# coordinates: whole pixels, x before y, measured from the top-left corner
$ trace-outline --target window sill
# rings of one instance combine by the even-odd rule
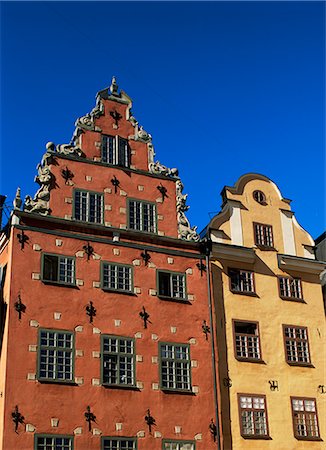
[[[117,294],[121,294],[131,296],[136,296],[138,295],[131,291],[127,291],[121,290],[113,289],[102,287],[100,288],[105,292],[113,293]]]
[[[102,386],[107,389],[114,389],[118,390],[122,389],[125,390],[140,391],[140,389],[135,385],[115,385],[104,383],[102,383]]]
[[[248,296],[255,297],[259,298],[259,297],[256,292],[239,291],[234,290],[230,289],[230,291],[234,294]]]
[[[54,384],[59,385],[76,386],[80,386],[74,381],[62,380],[53,380],[37,378],[38,379],[36,380],[42,384]]]
[[[236,355],[235,359],[240,362],[246,362],[250,363],[261,364],[266,365],[265,361],[261,359],[248,358],[244,358],[238,357]]]
[[[311,363],[298,362],[286,361],[288,365],[293,366],[303,367],[310,368],[315,368],[315,366]]]
[[[298,303],[305,303],[306,305],[306,301],[304,299],[293,297],[288,297],[280,296],[281,299],[285,301],[288,301]]]
[[[272,440],[272,438],[268,435],[245,435],[241,434],[242,438],[246,439],[263,440]]]
[[[47,280],[41,279],[41,280],[44,284],[56,286],[72,288],[77,289],[79,289],[79,287],[75,284],[66,283],[58,281]]]
[[[324,440],[320,437],[307,437],[299,436],[295,436],[296,439],[302,441],[322,441]]]
[[[166,394],[171,394],[188,395],[195,396],[196,394],[191,390],[173,389],[166,388],[164,387],[160,387],[160,390]]]
[[[187,304],[191,304],[191,301],[187,299],[181,298],[170,297],[161,295],[158,294],[157,297],[162,300],[167,301],[171,301],[181,303]]]
[[[263,251],[273,251],[277,252],[277,249],[275,247],[262,245],[258,244],[255,244],[256,248],[257,248]]]

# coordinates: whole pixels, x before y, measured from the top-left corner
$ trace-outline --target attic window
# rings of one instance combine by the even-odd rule
[[[123,138],[119,136],[102,136],[102,156],[101,154],[102,162],[109,164],[124,167],[130,167],[130,151],[129,147],[128,140]]]
[[[265,194],[261,191],[259,190],[255,190],[253,193],[253,197],[255,201],[262,205],[267,205],[266,198]]]

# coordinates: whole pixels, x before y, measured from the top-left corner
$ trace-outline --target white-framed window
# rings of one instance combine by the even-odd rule
[[[35,435],[35,450],[73,450],[73,437],[64,435],[53,435],[45,434],[43,435]]]
[[[231,291],[238,293],[255,293],[254,278],[254,273],[251,271],[242,270],[238,269],[229,269],[230,282],[231,286]]]
[[[137,442],[136,438],[122,437],[102,437],[101,442],[101,450],[136,450],[137,448]]]
[[[272,227],[273,226],[264,224],[258,223],[254,223],[254,230],[255,244],[258,246],[265,248],[273,248],[273,234]]]
[[[156,204],[139,200],[133,200],[129,199],[128,202],[129,222],[128,225],[129,229],[140,231],[155,233],[157,232],[156,213]]]
[[[162,450],[195,450],[195,443],[192,441],[173,440],[169,440],[165,439],[162,442]]]
[[[184,273],[180,273],[165,271],[158,270],[157,272],[158,292],[158,296],[165,298],[169,298],[179,300],[187,300],[186,295],[186,277]]]
[[[135,386],[135,362],[134,339],[125,337],[106,335],[102,335],[102,384],[110,386]]]
[[[109,290],[115,290],[125,292],[132,292],[133,286],[133,282],[132,278],[133,274],[132,267],[128,265],[124,265],[107,262],[102,262],[102,288]]]
[[[191,391],[190,350],[188,344],[164,343],[159,343],[160,363],[161,387],[162,389],[174,390]]]
[[[257,438],[261,437],[263,438],[268,436],[268,427],[266,405],[266,400],[265,396],[261,395],[238,394],[239,407],[240,411],[240,419],[241,435],[245,437],[253,437]]]
[[[261,360],[260,340],[259,336],[258,323],[254,322],[250,322],[238,321],[234,320],[233,323],[234,328],[235,346],[236,359],[247,360]]]
[[[310,364],[310,357],[308,336],[308,332],[306,327],[296,326],[283,325],[283,330],[285,343],[286,355],[286,359],[289,364],[293,363],[296,364]]]
[[[103,194],[99,193],[92,192],[80,190],[74,190],[74,219],[86,222],[97,223],[103,223]]]
[[[130,167],[130,151],[129,147],[128,140],[119,136],[108,136],[102,136],[102,155],[101,153],[102,162],[113,165],[125,167]]]
[[[283,277],[279,277],[280,296],[283,298],[292,299],[302,299],[302,291],[301,280],[298,278]]]
[[[297,439],[301,439],[312,440],[319,438],[318,415],[317,416],[316,400],[313,398],[297,398],[291,397],[291,401],[293,420],[294,434]]]

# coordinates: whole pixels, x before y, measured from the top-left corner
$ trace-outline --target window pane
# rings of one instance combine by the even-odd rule
[[[50,255],[44,255],[43,266],[43,279],[47,281],[58,281],[58,256]]]
[[[121,385],[134,385],[134,343],[132,339],[119,337],[115,338],[107,337],[103,337],[103,383]]]

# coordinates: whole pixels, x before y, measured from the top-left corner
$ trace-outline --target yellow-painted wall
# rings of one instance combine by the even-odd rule
[[[277,254],[284,254],[283,236],[280,215],[280,209],[290,210],[289,203],[282,199],[274,183],[259,179],[251,179],[243,186],[243,192],[236,193],[226,192],[228,198],[241,203],[241,214],[243,246],[255,248],[255,263],[237,262],[237,258],[214,259],[214,246],[212,267],[214,299],[216,310],[217,338],[219,350],[219,355],[222,407],[222,416],[230,417],[230,425],[224,420],[224,433],[231,432],[231,438],[226,436],[224,449],[234,449],[260,450],[269,449],[281,450],[322,449],[326,448],[326,394],[322,394],[318,389],[318,385],[326,385],[325,374],[325,320],[320,283],[318,273],[312,274],[298,272],[285,273],[278,266]],[[266,395],[270,440],[242,438],[240,430],[238,400],[237,393]],[[302,441],[294,438],[290,397],[315,397],[317,404],[320,436],[324,441]],[[235,357],[232,319],[236,319],[259,323],[259,331],[263,363],[237,361]],[[291,366],[286,362],[285,355],[282,324],[308,327],[308,334],[312,367]],[[228,271],[229,267],[254,271],[256,297],[232,293],[230,289]],[[301,277],[304,303],[280,299],[277,275]],[[253,221],[272,225],[273,229],[275,251],[266,251],[256,248],[254,242]],[[304,245],[311,246],[313,242],[307,233],[294,223],[295,246],[298,258],[304,256]],[[252,194],[254,190],[262,190],[266,196],[267,205],[261,205],[254,200]],[[220,220],[218,216],[211,223],[211,228],[230,230],[229,224]],[[277,380],[278,390],[270,391],[269,380]],[[232,385],[229,389],[223,385],[223,378],[228,376],[231,380]],[[232,237],[228,243],[232,244]],[[226,351],[223,343],[225,339]]]

